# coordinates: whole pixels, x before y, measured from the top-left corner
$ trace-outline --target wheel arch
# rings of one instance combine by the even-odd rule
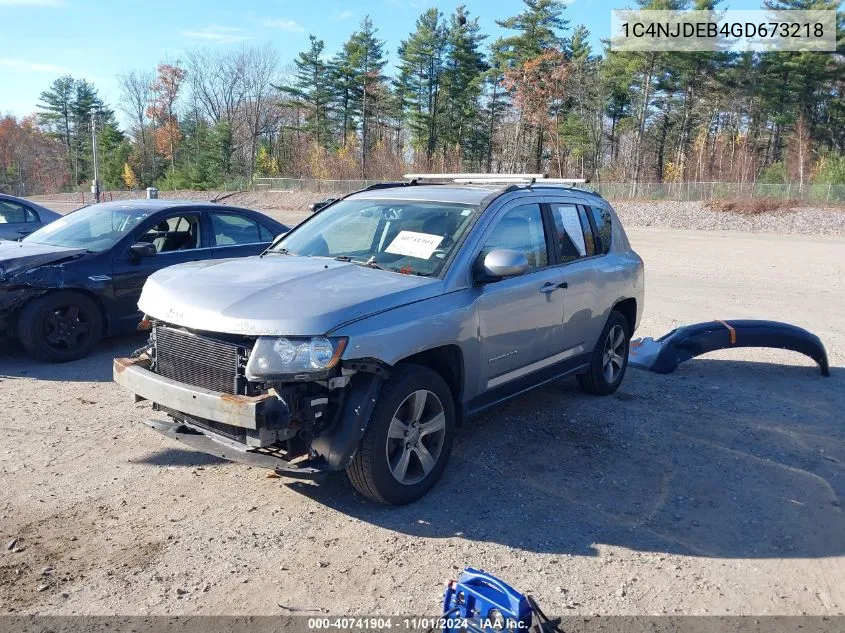
[[[18,306],[16,306],[14,317],[14,330],[17,336],[19,325],[19,318],[20,314],[26,307],[34,301],[61,292],[73,292],[83,295],[94,303],[100,312],[103,323],[103,336],[107,336],[111,330],[111,321],[110,316],[101,298],[95,293],[87,289],[79,287],[63,287],[59,288],[50,288],[41,293],[34,294],[28,298]]]
[[[636,328],[637,322],[637,302],[636,298],[631,297],[627,298],[621,299],[614,304],[611,311],[615,311],[621,313],[625,318],[629,326],[629,335],[632,336]]]
[[[457,417],[456,423],[460,427],[463,423],[463,399],[465,375],[465,369],[463,353],[460,347],[456,344],[446,344],[421,351],[403,358],[396,364],[412,364],[426,367],[440,375],[447,384],[452,395]]]

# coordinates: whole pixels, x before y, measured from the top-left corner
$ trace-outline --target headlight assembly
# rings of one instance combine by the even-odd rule
[[[347,338],[329,338],[321,336],[317,337],[259,337],[247,362],[246,373],[247,379],[261,379],[289,377],[295,379],[312,379],[315,374],[321,374],[326,372],[338,363],[347,343]]]

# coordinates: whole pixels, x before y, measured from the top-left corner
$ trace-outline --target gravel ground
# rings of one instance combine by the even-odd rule
[[[626,226],[705,230],[784,233],[814,235],[845,235],[845,208],[820,208],[798,207],[793,209],[756,214],[746,214],[712,210],[700,202],[616,202],[614,207]]]
[[[666,377],[630,369],[621,390],[609,398],[584,397],[572,380],[557,381],[473,419],[458,432],[453,458],[440,484],[420,502],[394,510],[358,498],[342,475],[314,484],[266,477],[268,473],[188,451],[148,430],[139,422],[150,414],[146,405],[136,405],[111,382],[111,359],[141,345],[140,337],[106,341],[91,358],[63,365],[45,365],[29,359],[17,348],[0,350],[0,545],[0,612],[68,614],[289,614],[293,608],[336,614],[436,613],[444,582],[466,565],[485,568],[537,597],[546,612],[560,614],[842,614],[845,610],[845,432],[841,420],[845,401],[845,238],[631,229],[631,240],[646,262],[647,300],[639,335],[657,336],[680,324],[719,318],[769,318],[793,322],[817,332],[827,345],[834,376],[823,379],[808,358],[780,350],[726,350],[690,362]]]

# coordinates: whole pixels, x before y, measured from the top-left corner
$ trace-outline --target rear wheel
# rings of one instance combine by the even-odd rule
[[[376,501],[393,505],[405,504],[420,498],[433,486],[443,473],[451,451],[455,424],[455,408],[449,388],[438,374],[428,368],[412,365],[400,365],[382,389],[353,461],[346,472],[353,486],[362,494]]]
[[[38,358],[52,362],[63,362],[86,357],[101,338],[103,331],[103,319],[98,306],[88,297],[80,293],[69,291],[62,291],[43,296],[28,303],[21,312],[19,320],[18,333],[21,343],[28,352]]]
[[[620,313],[612,310],[605,327],[593,352],[588,372],[577,376],[578,383],[584,392],[597,395],[607,395],[613,393],[619,386],[623,379],[627,368],[630,337],[628,320]]]

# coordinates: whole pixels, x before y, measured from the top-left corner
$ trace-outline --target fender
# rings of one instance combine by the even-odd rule
[[[359,443],[365,431],[385,378],[378,375],[360,372],[355,375],[346,388],[342,407],[337,420],[331,428],[312,441],[312,449],[323,458],[329,470],[343,470],[351,463]]]
[[[672,373],[682,362],[714,350],[744,347],[768,347],[792,350],[812,358],[818,365],[823,376],[830,376],[830,371],[826,351],[819,337],[800,327],[781,322],[761,320],[737,320],[725,321],[718,320],[709,322],[683,326],[676,329],[655,340],[649,337],[631,341],[629,359],[632,366],[663,374]]]

